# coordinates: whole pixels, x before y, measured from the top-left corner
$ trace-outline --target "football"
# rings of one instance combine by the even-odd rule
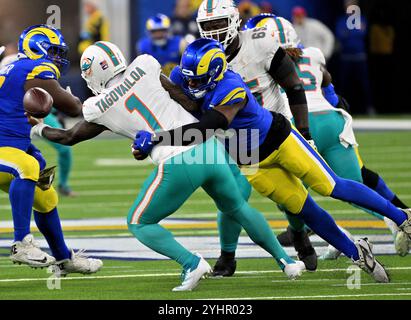
[[[35,87],[30,89],[25,93],[23,101],[24,108],[27,113],[31,116],[38,118],[45,118],[50,112],[52,108],[53,104],[53,99],[51,95],[45,90],[39,87]]]

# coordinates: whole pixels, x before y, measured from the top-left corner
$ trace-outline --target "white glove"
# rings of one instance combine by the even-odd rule
[[[31,138],[32,139],[34,135],[38,135],[38,136],[42,137],[42,132],[46,127],[50,127],[50,126],[43,123],[39,123],[31,128],[30,136]]]

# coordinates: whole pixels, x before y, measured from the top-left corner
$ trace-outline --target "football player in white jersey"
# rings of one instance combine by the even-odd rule
[[[353,120],[351,116],[344,108],[348,108],[345,100],[335,94],[330,73],[326,70],[326,60],[322,52],[317,48],[303,48],[294,29],[291,24],[284,24],[284,28],[278,28],[276,40],[286,51],[295,62],[298,75],[303,82],[308,104],[310,128],[317,149],[330,166],[339,176],[366,184],[388,200],[398,207],[405,209],[408,207],[392,192],[387,192],[389,189],[381,178],[377,178],[385,187],[377,187],[378,183],[368,183],[376,174],[364,166],[358,151],[358,146],[352,126]],[[384,221],[394,235],[396,252],[402,256],[408,254],[409,248],[409,243],[406,237],[391,220],[367,209],[360,208]],[[278,22],[278,18],[273,15],[259,15],[249,20],[246,25],[247,28],[261,27]],[[331,246],[322,257],[326,259],[336,258],[342,253]],[[284,103],[288,104],[288,99],[283,92]]]
[[[212,38],[223,44],[229,65],[233,71],[239,73],[260,104],[269,110],[282,114],[290,119],[294,116],[296,129],[313,145],[309,130],[308,111],[303,85],[297,74],[294,64],[277,42],[273,41],[273,34],[290,22],[281,18],[276,24],[250,30],[240,31],[240,23],[239,12],[232,0],[204,0],[200,6],[198,12],[197,21],[200,32],[202,38]],[[314,271],[317,266],[317,258],[314,250],[300,220],[292,215],[287,215],[291,226],[294,246],[298,253],[298,258],[304,262],[308,270]],[[240,230],[234,228],[231,223],[232,230],[224,230],[225,236],[220,238],[221,246],[221,255],[214,268],[214,276],[231,276],[235,270],[235,261],[229,244],[236,243]],[[289,108],[285,105],[280,92],[280,87],[284,89],[289,100]],[[233,239],[226,243],[225,239]]]
[[[229,215],[242,225],[253,241],[257,243],[274,257],[281,268],[291,280],[297,278],[305,268],[304,263],[291,259],[282,248],[262,214],[249,206],[245,200],[239,185],[248,183],[235,164],[230,159],[223,146],[214,137],[203,143],[192,146],[155,146],[150,155],[153,161],[158,165],[146,181],[128,215],[128,228],[138,240],[153,250],[178,262],[183,267],[182,284],[172,291],[184,291],[194,289],[201,278],[211,272],[211,267],[200,255],[191,253],[174,239],[173,235],[158,223],[177,210],[191,195],[197,188],[202,187],[212,197],[220,211]],[[192,102],[161,73],[161,66],[152,56],[146,55],[139,56],[127,67],[123,54],[114,44],[107,42],[97,42],[85,51],[81,60],[82,76],[96,96],[91,98],[84,103],[83,112],[85,119],[69,130],[54,129],[40,123],[33,126],[33,132],[54,142],[70,145],[95,137],[107,129],[130,139],[141,138],[142,143],[134,147],[144,149],[144,137],[140,137],[138,131],[143,130],[153,133],[159,130],[170,130],[179,126],[192,124],[194,130],[198,121],[171,97],[184,102],[188,107]],[[138,152],[134,151],[135,156],[139,157]]]

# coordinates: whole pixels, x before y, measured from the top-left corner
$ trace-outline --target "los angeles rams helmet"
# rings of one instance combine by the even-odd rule
[[[196,40],[188,46],[183,54],[181,62],[181,71],[187,82],[190,80],[195,80],[201,84],[197,88],[192,88],[188,86],[188,90],[192,97],[199,99],[203,97],[210,90],[214,89],[217,84],[223,77],[227,69],[227,62],[223,47],[220,43],[214,40],[201,38],[201,39]]]
[[[18,48],[19,53],[24,55],[31,60],[46,59],[50,61],[57,66],[62,74],[66,73],[68,71],[70,64],[67,56],[69,48],[68,47],[61,32],[52,26],[42,24],[40,25],[34,25],[24,30],[19,39]]]

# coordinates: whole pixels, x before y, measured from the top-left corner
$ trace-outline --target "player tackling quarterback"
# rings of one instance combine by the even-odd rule
[[[211,272],[211,268],[201,256],[192,253],[178,243],[170,232],[161,226],[159,222],[177,210],[194,192],[197,188],[202,187],[209,194],[223,214],[228,214],[246,230],[252,240],[272,255],[279,266],[291,280],[299,277],[305,268],[304,263],[291,259],[279,244],[263,215],[249,206],[245,199],[249,196],[250,189],[248,183],[235,164],[230,161],[224,147],[214,138],[196,146],[161,146],[154,148],[150,154],[152,159],[158,166],[145,182],[128,216],[128,228],[138,240],[151,249],[174,260],[183,267],[182,284],[172,291],[184,291],[194,289],[201,278]],[[117,46],[108,42],[98,42],[85,50],[81,60],[82,75],[95,96],[84,103],[83,112],[85,119],[68,130],[51,128],[41,123],[36,124],[33,128],[33,132],[51,141],[67,145],[71,145],[93,138],[105,130],[110,130],[130,139],[134,139],[139,130],[147,130],[150,135],[158,130],[169,130],[185,124],[195,126],[198,120],[172,99],[182,100],[187,107],[194,107],[195,103],[189,99],[161,73],[161,66],[152,56],[146,55],[138,56],[128,67],[122,53]],[[133,148],[138,149],[144,142],[143,136],[141,142]],[[239,184],[245,187],[240,189]]]

